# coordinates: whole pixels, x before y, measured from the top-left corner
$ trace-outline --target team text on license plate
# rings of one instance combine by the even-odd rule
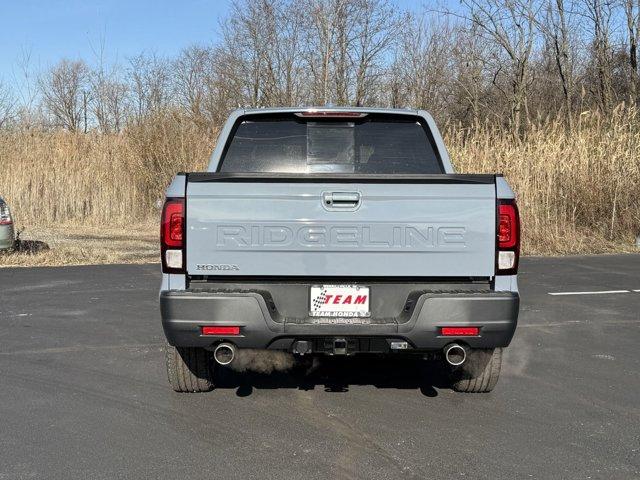
[[[370,291],[369,287],[353,285],[323,285],[310,287],[310,316],[315,317],[370,317]]]

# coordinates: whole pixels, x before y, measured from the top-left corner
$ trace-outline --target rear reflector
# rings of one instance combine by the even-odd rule
[[[441,327],[441,336],[479,336],[479,327]]]
[[[240,335],[240,326],[203,326],[201,329],[203,335]]]

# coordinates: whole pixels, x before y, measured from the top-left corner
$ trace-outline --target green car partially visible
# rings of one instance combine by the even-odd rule
[[[0,197],[0,251],[7,250],[13,248],[15,239],[14,232],[14,224],[8,204]]]

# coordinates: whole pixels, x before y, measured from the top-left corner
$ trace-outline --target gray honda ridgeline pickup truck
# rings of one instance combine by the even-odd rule
[[[170,385],[177,392],[209,391],[214,385],[214,369],[233,363],[240,348],[283,350],[296,355],[419,355],[446,372],[454,390],[464,392],[489,392],[495,387],[501,368],[503,348],[508,346],[515,332],[519,307],[517,276],[519,249],[519,215],[511,188],[501,175],[456,174],[433,118],[425,111],[358,108],[281,108],[234,111],[223,127],[206,173],[179,173],[167,189],[161,228],[162,283],[160,295],[162,323],[168,342],[166,363]]]

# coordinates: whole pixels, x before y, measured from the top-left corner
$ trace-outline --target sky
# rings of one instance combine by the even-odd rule
[[[92,64],[97,63],[101,52],[104,63],[125,62],[127,58],[145,51],[171,56],[190,44],[211,44],[219,38],[219,21],[229,13],[231,0],[0,0],[0,79],[9,84],[21,81],[21,66],[24,58],[29,57],[29,68],[34,72],[44,70],[63,58],[76,59],[81,58]],[[421,0],[393,0],[402,9],[419,9]]]
[[[211,43],[218,38],[219,19],[225,16],[230,7],[230,0],[0,0],[0,77],[9,83],[20,70],[17,65],[25,55],[30,53],[30,66],[37,71],[48,67],[62,58],[82,58],[94,64],[103,50],[106,62],[120,61],[144,51],[154,51],[162,55],[170,55],[193,43]]]

